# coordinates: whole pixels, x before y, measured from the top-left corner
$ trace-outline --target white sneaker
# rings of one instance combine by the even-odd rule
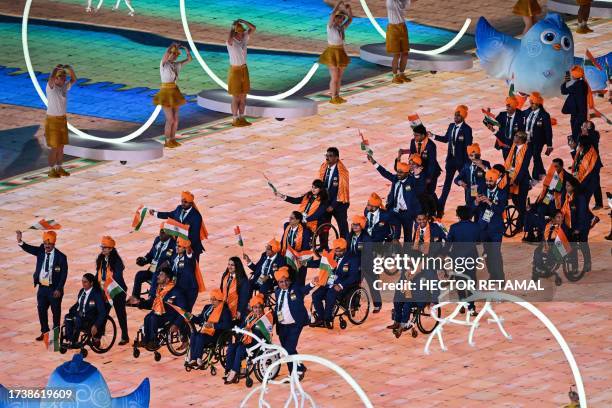
[[[136,14],[133,12],[129,12],[128,15],[132,17]]]
[[[203,359],[199,358],[197,360],[197,365],[200,366],[203,364],[202,360]]]
[[[86,10],[87,13],[91,13],[92,10],[91,7],[87,7]]]

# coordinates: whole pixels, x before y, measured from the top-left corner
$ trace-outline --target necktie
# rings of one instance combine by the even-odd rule
[[[519,146],[517,145],[516,144],[514,150],[513,154],[512,163],[512,168],[514,168],[516,164],[516,162],[518,151]]]
[[[419,235],[419,243],[424,243],[424,229],[422,228],[420,228]]]
[[[85,313],[84,306],[86,293],[87,292],[83,291],[80,298],[79,302],[78,311],[81,315],[84,315]]]
[[[49,266],[50,260],[50,254],[48,253],[45,254],[44,271],[43,276],[48,277],[49,277],[50,273],[50,264]]]
[[[325,184],[329,190],[330,184],[331,174],[330,167],[327,167],[325,175]]]
[[[511,125],[513,117],[514,116],[509,116],[507,117],[506,132],[506,136],[507,140],[511,140],[512,138],[512,130]]]
[[[209,318],[211,313],[212,313],[213,307],[211,304],[204,314],[204,316],[203,320],[206,322],[207,322]]]
[[[373,213],[371,212],[369,213],[368,214],[368,228],[372,228],[373,226]]]
[[[471,185],[475,185],[476,183],[476,170],[477,172],[476,165],[474,164],[472,164],[471,169]]]
[[[263,276],[264,275],[268,275],[269,273],[270,266],[271,262],[270,263],[270,258],[267,258],[264,263],[262,267]]]
[[[295,230],[291,229],[289,232],[288,242],[290,246],[294,247],[295,235]]]
[[[281,290],[280,296],[279,297],[279,301],[277,305],[277,312],[282,310],[282,309],[286,295],[287,290]]]
[[[357,236],[353,236],[352,240],[351,247],[352,252],[356,252],[357,238]]]
[[[107,264],[107,260],[105,259],[107,258],[103,259],[101,264],[102,274],[102,282],[106,282]]]
[[[460,125],[455,125],[455,127],[453,130],[452,139],[451,137],[450,151],[452,156],[454,156],[455,152],[455,146],[458,133],[459,129],[460,129]]]
[[[228,279],[227,281],[226,292],[224,301],[228,302],[227,301],[232,281],[233,281],[233,276],[234,275],[230,274]]]
[[[552,225],[551,226],[548,237],[547,238],[548,241],[552,240],[552,237],[555,227],[556,226]]]
[[[420,155],[422,148],[422,142],[418,142],[417,145],[417,153],[419,153]]]
[[[182,209],[181,214],[179,218],[180,218],[180,222],[183,223],[186,215],[186,210],[184,209]]]

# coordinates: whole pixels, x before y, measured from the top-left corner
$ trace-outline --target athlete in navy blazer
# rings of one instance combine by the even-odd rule
[[[510,99],[514,97],[510,97],[506,99],[506,110],[499,113],[496,118],[497,121],[500,125],[499,129],[494,133],[498,140],[495,144],[495,148],[502,151],[503,158],[506,158],[510,149],[514,136],[516,132],[525,130],[525,124],[523,112],[516,108],[516,99]],[[494,128],[491,125],[487,125],[490,130],[494,132]],[[499,142],[503,143],[506,146],[501,146]]]
[[[137,258],[136,263],[139,266],[150,265],[148,269],[137,272],[134,279],[134,283],[132,292],[132,296],[137,297],[141,294],[142,283],[146,282],[150,282],[150,291],[154,294],[157,277],[157,273],[166,262],[169,264],[176,252],[176,241],[161,228],[158,238],[156,237],[151,248],[145,256]]]
[[[158,218],[163,219],[167,219],[169,218],[181,223],[189,225],[188,238],[191,242],[191,247],[198,261],[200,255],[204,250],[202,242],[200,238],[200,232],[202,224],[202,217],[199,211],[194,207],[193,202],[188,202],[182,197],[181,204],[172,211],[168,212],[158,212],[154,210],[149,210]]]
[[[531,107],[523,112],[525,119],[525,129],[528,135],[528,140],[533,150],[533,163],[532,176],[536,181],[546,174],[542,159],[542,152],[545,145],[547,146],[546,155],[548,155],[552,152],[553,144],[553,138],[552,125],[550,115],[541,104],[531,101]],[[542,100],[534,99],[538,102],[542,102]]]
[[[561,95],[567,95],[567,97],[562,108],[562,114],[570,114],[570,123],[574,142],[577,143],[581,133],[581,127],[584,122],[587,121],[588,103],[588,86],[582,77],[577,77],[572,72],[572,77],[566,76],[566,80],[561,86]],[[575,73],[579,74],[578,69]]]
[[[73,343],[77,342],[81,331],[85,329],[90,330],[95,326],[97,332],[91,337],[100,338],[103,333],[104,325],[107,315],[107,306],[100,285],[93,274],[88,273],[83,276],[82,281],[83,287],[78,293],[75,304],[69,309],[69,313],[66,316],[64,322],[64,332],[68,339]],[[89,289],[89,295],[86,294]]]
[[[276,285],[274,274],[281,266],[285,265],[285,258],[277,252],[273,252],[269,244],[268,244],[265,252],[262,253],[260,259],[254,264],[248,256],[245,259],[249,268],[253,272],[249,278],[251,292],[256,290],[261,293],[265,294],[269,294],[272,292]]]

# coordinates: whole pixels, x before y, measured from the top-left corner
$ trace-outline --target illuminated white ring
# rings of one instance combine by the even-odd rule
[[[505,300],[517,304],[526,309],[538,318],[546,327],[554,337],[561,349],[569,365],[576,384],[576,389],[579,396],[580,407],[587,408],[587,403],[583,380],[578,366],[569,346],[559,331],[546,315],[535,306],[515,296],[497,292],[492,294],[486,295],[479,293],[475,293],[464,301],[466,302],[484,298],[488,301],[492,299]],[[434,310],[452,302],[443,302],[433,306],[431,314],[435,320],[440,321],[445,320],[438,318],[436,313],[433,313]],[[455,308],[457,309],[448,317],[452,320],[459,311],[460,307]],[[427,342],[425,354],[428,354],[427,349],[433,334],[433,331]],[[468,325],[463,322],[458,321],[457,324]]]
[[[222,88],[226,90],[228,89],[228,85],[211,70],[199,53],[195,44],[188,26],[185,7],[185,0],[180,0],[180,11],[182,24],[186,38],[195,57],[204,70],[212,80],[218,84]],[[308,83],[319,67],[319,63],[314,63],[310,69],[301,81],[293,87],[285,92],[269,96],[260,96],[248,94],[247,97],[254,100],[272,101],[276,101],[284,99],[296,93]]]
[[[469,27],[471,23],[471,19],[467,17],[461,29],[452,40],[445,45],[441,47],[431,50],[419,50],[411,48],[410,47],[409,52],[417,54],[433,55],[437,55],[445,52],[449,50],[457,44],[466,32]],[[360,0],[360,3],[366,15],[374,27],[379,33],[382,37],[386,39],[386,33],[381,27],[375,19],[372,14],[365,0]]]
[[[48,102],[45,94],[40,86],[33,69],[29,53],[28,38],[28,26],[29,14],[32,2],[32,0],[26,0],[22,22],[22,42],[24,57],[29,75],[33,85],[43,103],[47,106]],[[133,132],[125,136],[117,138],[104,138],[90,135],[78,129],[69,123],[68,124],[68,128],[75,134],[85,139],[111,143],[123,143],[131,140],[139,136],[152,125],[162,109],[158,104],[155,108],[151,115],[142,126]]]

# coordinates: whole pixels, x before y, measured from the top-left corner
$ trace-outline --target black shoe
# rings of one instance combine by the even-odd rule
[[[304,377],[307,370],[307,368],[306,366],[302,366],[301,369],[298,369],[298,377],[300,381],[302,381]]]
[[[42,341],[44,338],[44,333],[42,333],[37,337],[34,339],[37,341]]]
[[[460,310],[460,314],[465,314],[465,307],[462,306]]]
[[[311,323],[310,322],[309,326],[314,328],[319,327],[324,327],[324,325],[325,325],[323,320],[318,319]]]
[[[376,314],[380,312],[382,308],[382,306],[375,306],[372,312],[374,314]]]
[[[122,338],[118,344],[119,345],[121,346],[129,343],[129,338],[123,338],[123,340]]]
[[[603,207],[600,205],[596,205],[591,209],[594,211],[601,210]]]
[[[328,329],[333,329],[333,321],[326,321],[325,323],[325,327]]]

